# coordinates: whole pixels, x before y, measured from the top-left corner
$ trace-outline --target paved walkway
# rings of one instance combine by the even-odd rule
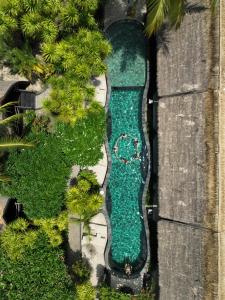
[[[89,224],[91,231],[91,236],[83,234],[82,240],[81,245],[82,243],[82,254],[88,259],[90,263],[92,268],[91,279],[90,279],[93,286],[97,286],[98,282],[101,281],[104,272],[105,266],[104,253],[107,241],[107,224],[103,213],[99,213],[91,219]]]
[[[93,84],[95,87],[95,99],[102,104],[103,107],[105,107],[107,92],[107,87],[106,78],[104,74],[97,77],[93,80]]]
[[[98,182],[100,186],[103,186],[104,180],[107,172],[107,168],[108,164],[106,151],[105,146],[105,145],[102,146],[103,158],[97,163],[98,164],[92,167],[87,168],[92,171],[96,174]]]

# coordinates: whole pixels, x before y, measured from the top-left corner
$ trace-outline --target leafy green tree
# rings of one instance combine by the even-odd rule
[[[189,5],[188,1],[184,0],[147,0],[147,16],[146,33],[150,36],[160,28],[164,21],[168,21],[170,26],[173,28],[178,28],[180,25],[185,15],[188,10],[188,5]],[[217,3],[217,0],[212,0],[210,1],[212,10],[214,11]]]
[[[97,24],[94,17],[99,1],[95,0],[39,0],[35,1],[29,0],[5,0],[0,2],[0,58],[6,65],[10,66],[13,72],[23,74],[29,79],[34,80],[38,78],[53,85],[53,91],[45,106],[53,115],[58,117],[60,121],[72,123],[84,115],[85,108],[90,102],[94,100],[94,91],[90,84],[90,80],[92,76],[100,75],[106,71],[104,60],[111,48],[109,44],[98,30]]]
[[[100,195],[98,190],[96,190],[96,185],[92,185],[94,183],[84,178],[82,178],[82,175],[78,177],[78,181],[76,186],[69,189],[67,193],[67,206],[69,210],[70,211],[75,214],[78,214],[81,218],[82,221],[87,222],[89,221],[91,217],[95,215],[99,210],[102,205],[103,201],[103,197]]]
[[[51,247],[46,236],[41,231],[32,247],[28,247],[21,258],[14,260],[9,258],[4,248],[0,246],[0,268],[1,272],[0,281],[0,299],[5,300],[28,300],[32,299],[37,300],[53,300],[57,299],[64,300],[73,300],[75,294],[71,280],[64,263],[64,255],[62,249]]]
[[[55,133],[48,133],[48,125],[45,120],[34,121],[35,125],[31,133],[27,136],[27,140],[36,145],[34,148],[10,152],[6,166],[6,171],[12,181],[0,184],[0,193],[17,199],[23,206],[25,214],[31,219],[39,219],[56,217],[60,212],[64,205],[66,188],[72,165],[89,166],[94,165],[102,158],[101,147],[104,141],[105,128],[104,130],[105,118],[104,109],[98,104],[93,102],[84,118],[78,121],[73,127],[60,123],[57,127]],[[100,200],[99,195],[91,195],[93,201],[95,201],[97,207]],[[56,242],[60,242],[59,237]]]

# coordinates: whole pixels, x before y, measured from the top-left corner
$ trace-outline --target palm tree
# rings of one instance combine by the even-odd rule
[[[23,143],[25,142],[18,138],[13,138],[9,136],[0,139],[0,156],[2,156],[4,151],[7,150],[17,148],[27,148],[32,147],[34,146],[30,143]],[[6,126],[10,124],[12,122],[16,120],[22,116],[22,114],[18,114],[11,116],[4,119],[0,120],[0,126],[6,127],[5,128],[7,133],[7,128]],[[0,107],[0,113],[3,113],[9,107],[13,105],[18,102],[9,102],[1,106]],[[4,182],[9,181],[9,177],[4,175],[1,172],[0,175],[0,182]]]
[[[167,19],[171,28],[178,28],[180,25],[186,13],[189,12],[191,7],[194,8],[198,6],[199,4],[194,5],[190,5],[187,0],[147,0],[147,16],[146,29],[146,33],[149,37],[160,28],[164,21]],[[211,9],[214,11],[218,0],[210,0],[211,5]]]

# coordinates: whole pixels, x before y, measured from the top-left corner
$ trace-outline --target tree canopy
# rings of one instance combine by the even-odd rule
[[[111,48],[98,29],[95,19],[95,14],[99,1],[97,0],[52,0],[3,0],[0,4],[0,59],[11,68],[12,72],[24,75],[29,79],[34,80],[39,79],[52,85],[53,89],[52,93],[45,106],[52,114],[64,122],[73,123],[78,119],[84,115],[85,109],[90,102],[94,100],[94,89],[90,82],[91,77],[99,75],[106,71],[104,60]]]
[[[64,300],[73,300],[74,296],[73,285],[66,269],[64,262],[64,256],[63,251],[59,248],[54,248],[50,245],[46,236],[40,231],[37,236],[35,242],[33,240],[30,246],[26,244],[26,250],[23,255],[15,259],[11,259],[7,250],[1,246],[0,249],[0,268],[1,272],[0,281],[0,299],[5,300],[28,300],[32,299],[37,300],[53,300],[57,299]]]
[[[35,147],[18,151],[10,151],[6,165],[6,172],[11,178],[10,182],[0,183],[0,193],[17,199],[23,205],[25,214],[31,219],[47,218],[56,217],[64,206],[65,194],[67,183],[71,170],[72,165],[88,166],[95,165],[102,156],[101,147],[104,140],[105,128],[104,129],[105,119],[104,109],[94,102],[88,110],[86,115],[72,126],[59,123],[55,132],[49,132],[45,130],[47,126],[43,120],[38,122],[36,118],[33,122],[32,132],[27,136],[27,140],[33,143]]]
[[[103,201],[103,197],[99,193],[99,186],[95,176],[92,172],[83,170],[79,175],[76,186],[70,188],[67,193],[67,206],[70,211],[75,214],[78,214],[84,222],[88,222],[91,217],[97,213],[102,205]]]

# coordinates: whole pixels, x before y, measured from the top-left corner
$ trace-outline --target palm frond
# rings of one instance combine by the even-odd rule
[[[159,29],[167,15],[169,6],[168,5],[168,0],[148,0],[147,5],[147,10],[148,10],[147,14],[147,18],[146,33],[149,37],[155,32]]]
[[[55,25],[53,21],[49,20],[44,20],[46,21],[41,22],[42,34],[42,38],[44,42],[53,42],[57,38],[58,32],[57,26]]]
[[[22,3],[23,1],[23,5],[26,11],[33,11],[39,9],[37,8],[41,8],[42,2],[41,0],[23,0]]]
[[[3,111],[10,106],[11,106],[18,103],[17,101],[11,101],[13,102],[9,102],[5,104],[0,106],[0,111]]]
[[[211,0],[210,3],[211,8],[213,12],[215,12],[217,4],[218,4],[218,0]]]
[[[5,175],[0,174],[0,182],[4,182],[3,183],[11,181],[10,177],[9,177]]]
[[[1,139],[0,142],[0,151],[12,149],[17,148],[30,148],[35,146],[31,143],[27,143],[20,139],[15,138],[11,139],[13,138],[9,138],[7,139]]]
[[[184,0],[170,0],[169,3],[168,16],[171,28],[172,27],[178,28],[183,20],[185,13],[185,7],[186,1]]]
[[[32,37],[36,37],[39,33],[41,29],[41,27],[40,23],[42,19],[40,15],[38,13],[34,12],[29,12],[22,17],[21,22],[21,26],[23,31],[26,36]]]
[[[2,120],[0,120],[0,125],[6,125],[21,118],[23,115],[24,114],[16,114],[14,115],[13,115]]]
[[[206,10],[207,9],[209,8],[204,5],[200,3],[187,3],[189,2],[185,3],[185,14],[191,14],[189,15],[193,14],[200,13]]]

